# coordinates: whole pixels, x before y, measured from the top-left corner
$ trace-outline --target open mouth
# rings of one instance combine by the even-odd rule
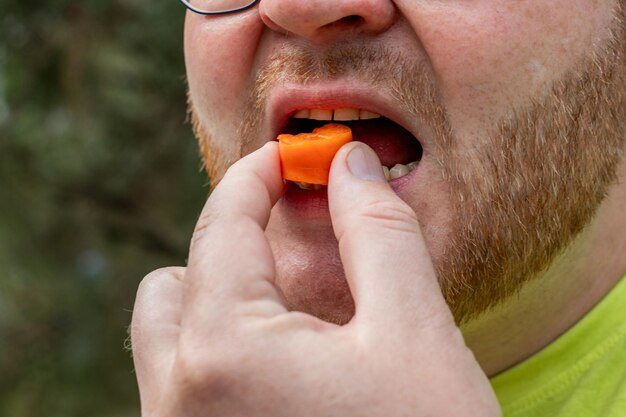
[[[381,162],[387,180],[392,181],[405,176],[417,167],[422,157],[423,149],[419,140],[408,131],[398,124],[383,116],[366,110],[350,108],[340,108],[336,109],[301,109],[292,115],[282,133],[295,134],[306,132],[310,132],[314,129],[328,123],[340,123],[352,128],[353,140],[363,142],[372,148],[377,154]],[[310,190],[319,190],[325,187],[318,184],[296,183],[300,188]]]

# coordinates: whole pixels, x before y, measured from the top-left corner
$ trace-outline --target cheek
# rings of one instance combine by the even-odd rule
[[[262,26],[256,10],[238,15],[212,17],[202,16],[191,12],[187,13],[185,25],[185,59],[188,83],[196,110],[203,124],[215,135],[225,135],[236,130],[238,112],[250,81],[257,43],[262,31]]]
[[[462,126],[463,135],[475,136],[503,117],[509,115],[512,108],[528,103],[529,99],[545,92],[548,85],[560,77],[590,51],[592,45],[604,36],[611,16],[609,7],[597,7],[589,0],[515,1],[494,0],[476,1],[471,0],[466,2],[433,2],[406,12],[411,18],[413,28],[421,39],[425,51],[434,69],[451,122],[455,127]]]

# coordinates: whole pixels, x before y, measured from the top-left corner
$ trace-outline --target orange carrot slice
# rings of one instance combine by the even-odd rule
[[[331,123],[315,129],[310,133],[301,133],[296,135],[282,134],[278,136],[282,173],[283,179],[299,182],[327,185],[329,172],[332,160],[337,151],[345,144],[352,140],[352,133],[350,128],[344,125]]]

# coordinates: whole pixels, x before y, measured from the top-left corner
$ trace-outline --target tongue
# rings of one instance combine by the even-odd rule
[[[348,122],[338,122],[348,126],[352,129],[353,135],[353,140],[360,141],[368,145],[377,153],[382,164],[388,167],[393,167],[396,163],[404,164],[421,159],[422,149],[417,139],[406,130],[397,124],[385,118],[381,118]]]

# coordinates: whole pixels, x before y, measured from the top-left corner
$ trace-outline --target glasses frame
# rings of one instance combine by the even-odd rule
[[[197,8],[191,5],[188,0],[180,0],[183,5],[189,10],[198,14],[205,15],[221,15],[235,13],[243,11],[248,9],[252,7],[257,4],[261,0],[251,0],[250,4],[242,7],[222,11],[212,12],[205,11]]]

